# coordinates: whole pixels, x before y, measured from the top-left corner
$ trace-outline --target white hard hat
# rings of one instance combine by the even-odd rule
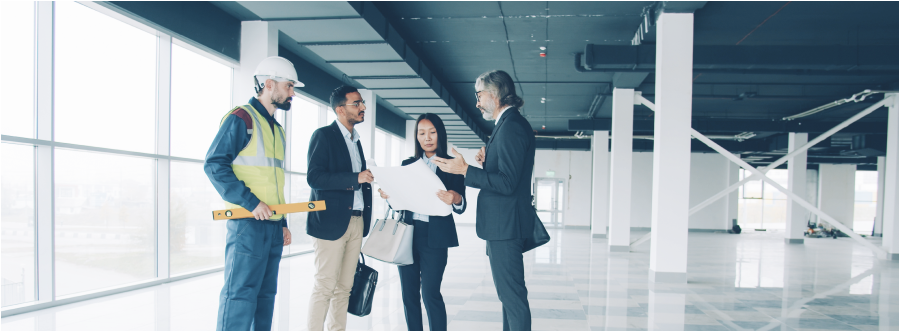
[[[263,89],[266,79],[272,79],[278,81],[291,81],[294,83],[294,87],[304,87],[304,84],[298,80],[296,69],[290,61],[282,57],[277,56],[273,56],[265,59],[258,65],[253,75],[256,81],[256,87],[257,91]]]

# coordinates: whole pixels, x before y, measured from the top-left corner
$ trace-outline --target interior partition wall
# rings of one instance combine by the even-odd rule
[[[225,222],[211,220],[211,211],[225,207],[203,170],[203,161],[221,121],[233,106],[233,82],[240,69],[236,61],[204,52],[191,41],[174,38],[91,2],[2,2],[2,39],[17,44],[20,51],[4,54],[3,65],[2,156],[2,316],[6,316],[140,288],[220,270],[224,263]],[[291,112],[278,111],[276,118],[285,126],[289,141],[286,159],[287,194],[292,202],[308,201],[309,189],[306,179],[306,154],[311,132],[329,121],[325,106],[313,99],[297,96]],[[305,231],[305,214],[290,215],[293,244],[283,250],[286,256],[310,252],[312,244]]]

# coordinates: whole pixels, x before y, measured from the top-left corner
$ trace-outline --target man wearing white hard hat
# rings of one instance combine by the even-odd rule
[[[284,214],[274,214],[269,205],[284,204],[284,171],[285,139],[284,128],[273,118],[277,109],[290,110],[294,87],[303,87],[291,62],[275,55],[262,61],[253,76],[257,96],[251,98],[247,104],[233,108],[220,120],[220,128],[205,158],[204,171],[225,202],[226,209],[244,208],[252,212],[254,218],[227,220],[227,230],[224,275],[225,281],[219,300],[217,330],[271,330],[278,271],[283,247],[291,244],[291,236]]]

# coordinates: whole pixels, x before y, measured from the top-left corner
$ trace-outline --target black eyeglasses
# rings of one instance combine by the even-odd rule
[[[353,103],[341,105],[344,106],[350,106],[359,107],[360,104],[365,105],[365,101],[363,100],[358,101]]]

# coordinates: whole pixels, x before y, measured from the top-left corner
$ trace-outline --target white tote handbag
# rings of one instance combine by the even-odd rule
[[[414,226],[406,224],[403,220],[387,219],[392,209],[388,209],[384,219],[378,219],[369,234],[367,240],[360,251],[367,256],[384,262],[400,266],[412,264],[414,262],[412,250]]]

